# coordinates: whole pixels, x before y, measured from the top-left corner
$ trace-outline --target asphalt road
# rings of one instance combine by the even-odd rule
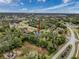
[[[69,40],[57,53],[50,59],[57,59],[57,57],[61,55],[63,51],[65,51],[66,48],[70,45],[72,45],[72,47],[68,57],[66,58],[68,59],[72,59],[73,56],[75,52],[76,47],[75,49],[75,44],[77,41],[76,36],[75,38],[75,34],[70,25],[67,24],[67,28],[68,28],[71,34],[69,38]]]

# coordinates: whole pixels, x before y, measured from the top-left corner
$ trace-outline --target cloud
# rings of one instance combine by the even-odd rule
[[[27,12],[28,10],[28,12],[30,11],[26,8],[22,8],[17,11],[19,12]]]
[[[46,2],[46,0],[35,0],[38,2]],[[31,4],[33,0],[29,0],[29,1]]]
[[[75,4],[73,4],[73,5],[68,8],[75,11],[78,10],[79,12],[79,2],[75,2]]]
[[[4,10],[6,9],[0,9],[0,12],[20,12],[18,13],[24,12],[28,12],[30,11],[26,8],[20,8],[16,10],[8,9]]]
[[[76,2],[72,1],[72,2],[64,4],[64,3],[59,5],[46,8],[42,9],[33,10],[30,12],[37,13],[79,13],[79,2]]]
[[[75,7],[79,7],[79,2],[77,2],[73,5],[75,5]]]
[[[0,4],[1,3],[7,4],[12,2],[14,0],[0,0]]]
[[[23,1],[22,3],[21,1],[20,5],[24,5]]]
[[[77,13],[75,14],[79,13],[79,9],[74,10],[76,9],[72,8],[69,7],[67,8],[62,7],[64,8],[54,9],[56,10],[51,10],[39,11],[33,12],[35,11],[31,11],[31,13]]]
[[[39,2],[46,2],[46,0],[36,0]]]
[[[70,2],[72,3],[62,4],[55,6],[42,9],[32,10],[32,12],[37,12],[35,11],[40,12],[51,10],[52,10],[60,8],[65,7],[74,3],[75,2]]]
[[[29,11],[32,13],[79,13],[79,6],[78,8],[79,3],[78,2],[76,3],[72,1],[72,2],[64,4],[64,3],[59,5],[46,8],[33,10]]]
[[[24,11],[29,10],[27,8],[23,8],[20,10]]]
[[[67,3],[71,1],[72,0],[63,0],[64,3]]]

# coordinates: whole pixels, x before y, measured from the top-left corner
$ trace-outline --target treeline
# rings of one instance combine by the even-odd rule
[[[67,23],[75,24],[79,24],[79,17],[77,16],[68,16],[62,17],[64,16],[58,17],[52,17],[54,16],[50,17],[51,16],[47,17],[41,16],[40,18],[39,16],[40,22],[40,28],[43,29],[47,29],[53,27],[57,28],[56,27],[66,28],[64,25],[64,23],[68,22]],[[38,23],[38,18],[32,16],[32,17],[29,18],[29,20],[28,24],[33,27],[36,27],[37,29]]]

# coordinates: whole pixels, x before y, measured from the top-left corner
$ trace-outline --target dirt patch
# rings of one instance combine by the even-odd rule
[[[23,54],[23,48],[27,53],[27,51],[31,52],[32,51],[36,51],[40,54],[42,55],[47,54],[48,54],[48,51],[46,49],[39,47],[36,46],[27,42],[25,42],[23,46],[20,48],[15,49],[17,56],[19,56]]]
[[[39,47],[36,46],[27,42],[25,44],[24,42],[24,47],[26,47],[26,49],[33,50],[34,50],[41,54],[47,54],[48,52],[46,49]]]

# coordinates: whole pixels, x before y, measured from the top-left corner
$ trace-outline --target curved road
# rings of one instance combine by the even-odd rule
[[[73,30],[68,26],[67,28],[70,30],[71,34],[70,41],[69,41],[72,46],[71,52],[70,53],[68,57],[67,58],[67,59],[71,59],[73,56],[75,52],[75,43],[77,39],[76,38]]]
[[[64,50],[70,45],[72,45],[72,48],[70,53],[68,57],[67,58],[67,59],[71,59],[73,56],[75,52],[75,43],[77,40],[75,36],[74,32],[71,27],[71,26],[67,24],[68,25],[66,25],[69,30],[71,34],[70,38],[69,36],[69,40],[57,53],[51,58],[53,59],[57,59],[57,57],[61,55]]]

